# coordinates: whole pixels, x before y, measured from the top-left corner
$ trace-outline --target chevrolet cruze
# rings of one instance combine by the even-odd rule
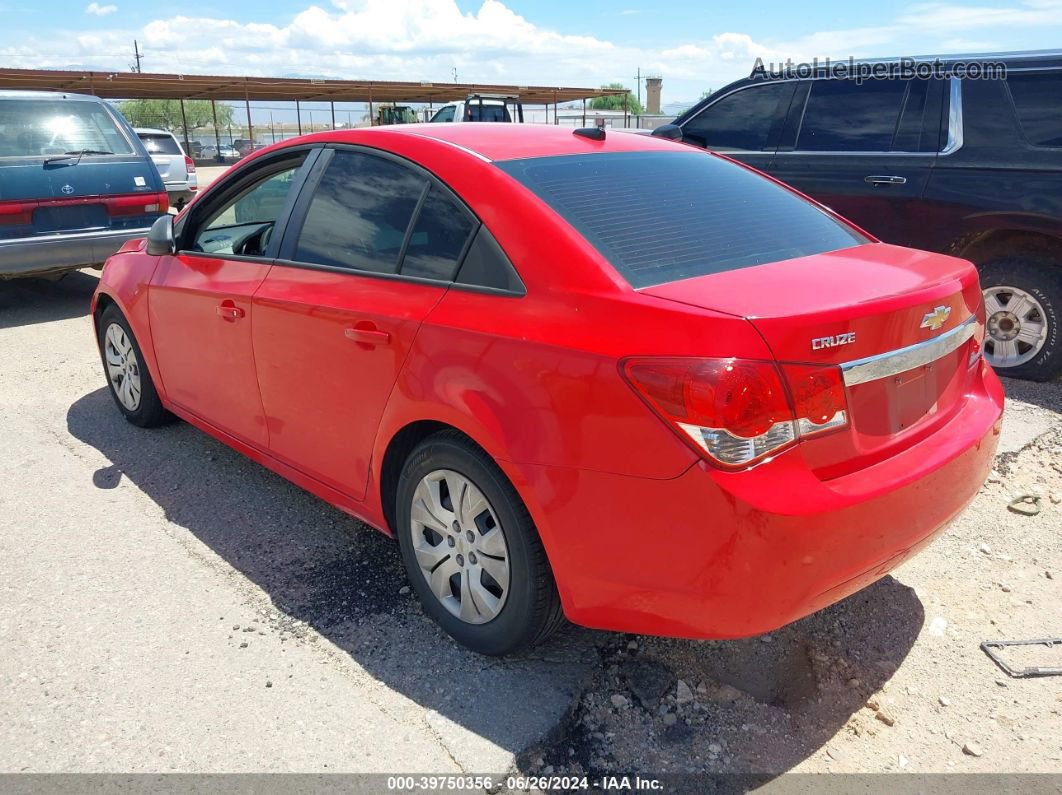
[[[321,133],[267,148],[240,162],[174,219],[168,216],[108,261],[92,306],[103,364],[118,410],[145,428],[179,416],[353,516],[396,538],[412,585],[427,613],[462,644],[485,654],[505,654],[545,639],[564,619],[597,628],[701,638],[760,634],[833,603],[882,576],[927,543],[976,493],[991,465],[1002,412],[1002,388],[983,357],[984,311],[975,269],[964,260],[882,244],[813,201],[739,163],[678,143],[644,136],[543,126],[464,124],[407,126]]]

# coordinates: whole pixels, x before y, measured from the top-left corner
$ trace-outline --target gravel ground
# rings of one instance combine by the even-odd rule
[[[1062,385],[1007,382],[1008,409],[997,469],[969,509],[927,550],[872,587],[822,612],[766,636],[741,641],[697,642],[591,632],[573,627],[526,657],[502,661],[479,658],[454,645],[423,616],[409,593],[392,543],[185,424],[145,432],[122,421],[106,392],[85,311],[96,277],[81,272],[54,284],[28,280],[0,284],[0,472],[0,771],[325,771],[643,774],[696,771],[778,774],[786,772],[1062,772],[1062,678],[1008,679],[977,647],[984,639],[1062,636]],[[1042,495],[1040,514],[1030,517],[1007,511],[1008,500],[1027,491]],[[1035,649],[1017,657],[1024,664],[1062,664],[1062,650]]]

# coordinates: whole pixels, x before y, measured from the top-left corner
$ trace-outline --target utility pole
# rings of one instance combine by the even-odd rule
[[[137,40],[134,40],[134,55],[136,63],[134,70],[135,72],[140,73],[142,72],[141,65],[141,55],[138,48],[138,44]]]

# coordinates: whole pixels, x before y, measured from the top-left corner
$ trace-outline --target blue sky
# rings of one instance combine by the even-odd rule
[[[195,0],[171,5],[125,0],[47,0],[38,4],[0,0],[0,66],[128,69],[135,37],[145,52],[144,71],[292,75],[447,81],[456,67],[460,81],[558,85],[596,85],[619,80],[632,87],[636,67],[664,76],[664,102],[693,101],[704,91],[746,74],[757,56],[766,59],[924,54],[931,52],[998,51],[1056,48],[1062,43],[1062,0],[987,0],[874,4],[832,1],[809,4],[763,0],[753,3],[566,0],[227,0],[224,4]]]

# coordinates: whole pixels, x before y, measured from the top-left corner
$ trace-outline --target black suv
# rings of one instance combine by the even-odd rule
[[[789,184],[835,210],[884,241],[964,257],[979,266],[987,314],[986,358],[1003,375],[1048,381],[1062,372],[1062,52],[967,57],[951,56],[914,61],[944,65],[934,76],[882,77],[861,80],[818,67],[805,76],[770,75],[761,70],[710,95],[670,124],[653,132],[727,154]],[[1007,79],[959,78],[954,74],[971,62],[1004,64]]]

